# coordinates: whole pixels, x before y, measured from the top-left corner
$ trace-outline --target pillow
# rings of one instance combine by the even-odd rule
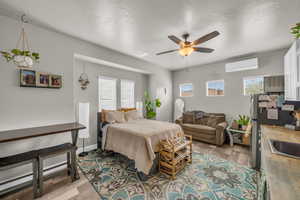
[[[195,119],[195,124],[206,125],[207,125],[209,117],[203,116],[205,117],[203,117],[200,119]]]
[[[213,128],[217,128],[216,127],[218,123],[218,118],[216,116],[213,116],[209,117],[209,118],[207,122],[207,126],[209,126]]]
[[[124,112],[118,111],[113,111],[111,112],[107,112],[106,115],[106,121],[110,123],[122,123],[126,122]]]
[[[129,111],[125,112],[125,117],[126,121],[135,120],[142,119],[142,118],[139,113],[135,110],[131,110],[133,111]]]
[[[184,111],[183,116],[182,120],[183,118],[183,123],[185,123],[194,124],[195,120],[195,116],[193,112],[185,112]]]
[[[108,122],[106,118],[106,116],[108,112],[113,112],[117,110],[108,110],[102,109],[101,113],[101,117],[103,122]]]

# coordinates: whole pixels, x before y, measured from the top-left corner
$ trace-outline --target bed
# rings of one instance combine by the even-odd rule
[[[182,134],[182,130],[180,126],[176,124],[172,123],[154,120],[142,119],[133,120],[127,121],[123,123],[118,123],[108,124],[103,121],[103,116],[100,112],[100,127],[103,127],[101,131],[101,147],[103,150],[112,151],[124,155],[130,159],[135,161],[135,167],[139,171],[145,174],[149,174],[154,162],[156,155],[155,153],[159,151],[159,145],[160,140],[169,138],[174,136],[179,133]]]

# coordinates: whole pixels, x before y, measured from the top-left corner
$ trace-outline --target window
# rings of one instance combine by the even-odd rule
[[[106,77],[99,77],[99,108],[100,110],[104,109],[111,110],[115,110],[116,108],[116,86],[117,80],[112,78]]]
[[[263,83],[264,81],[264,77],[262,76],[257,76],[255,77],[247,77],[243,79],[244,93],[245,96],[247,96],[249,95],[263,93],[264,89]]]
[[[134,81],[128,80],[121,80],[121,107],[124,108],[134,108],[135,106],[135,96],[134,92],[135,88],[135,84]]]
[[[192,83],[184,83],[186,84],[182,84],[179,86],[180,90],[180,97],[192,97],[193,95],[193,87]]]
[[[215,80],[213,81],[207,81],[206,86],[206,95],[209,96],[224,96],[224,80]]]

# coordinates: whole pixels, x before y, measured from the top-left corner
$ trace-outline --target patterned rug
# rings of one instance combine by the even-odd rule
[[[91,151],[89,155],[83,158],[79,158],[78,163],[80,168],[103,200],[153,200],[215,200],[252,200],[256,199],[257,183],[257,175],[256,171],[232,162],[227,161],[211,155],[197,153],[193,153],[193,163],[187,166],[177,177],[173,182],[163,175],[159,173],[151,177],[146,181],[142,181],[138,178],[137,173],[132,167],[132,163],[125,157],[118,154],[106,153],[99,151]]]

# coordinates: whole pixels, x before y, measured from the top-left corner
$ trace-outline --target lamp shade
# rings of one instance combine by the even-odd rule
[[[89,107],[89,102],[79,102],[78,115],[78,122],[86,127],[86,129],[80,130],[79,133],[78,137],[81,138],[88,138],[89,136]]]

